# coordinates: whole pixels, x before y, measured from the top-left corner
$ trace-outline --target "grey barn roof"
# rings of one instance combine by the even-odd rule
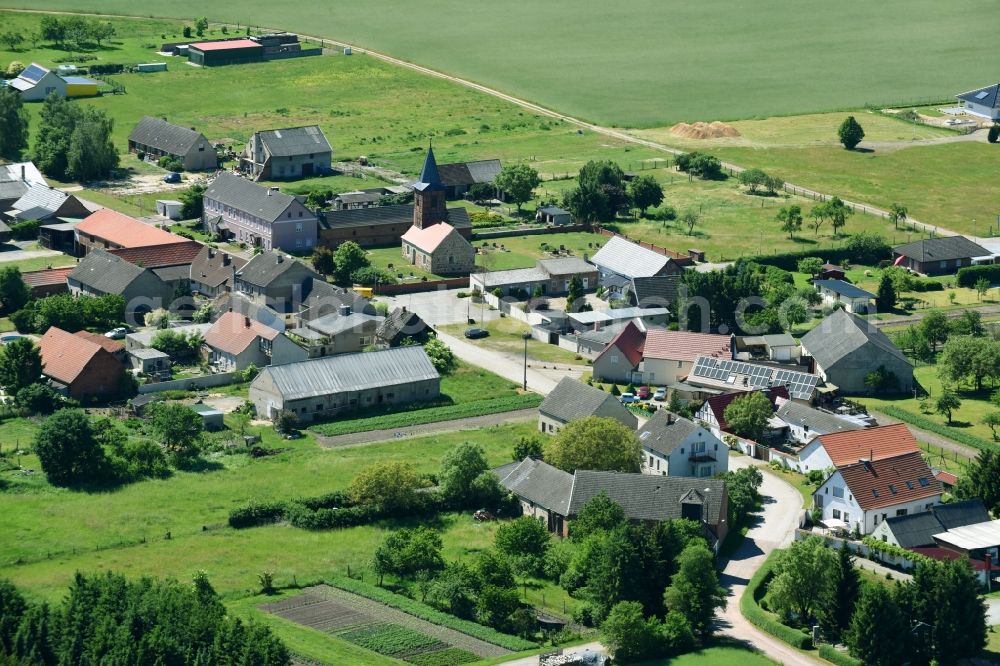
[[[69,274],[67,279],[75,281],[107,294],[122,294],[127,287],[145,270],[101,249],[94,249],[84,257],[73,271]]]
[[[835,415],[812,408],[790,400],[783,403],[776,412],[777,416],[787,423],[806,428],[817,435],[862,429],[861,425],[836,417]]]
[[[437,165],[441,181],[446,185],[453,186],[461,186],[479,183],[491,183],[501,171],[501,161],[496,159],[478,161],[446,164]]]
[[[640,306],[665,305],[672,304],[677,301],[681,278],[680,274],[661,276],[639,277],[633,278],[631,287],[634,295],[636,304]]]
[[[303,263],[279,251],[273,251],[263,252],[254,256],[236,272],[237,279],[255,285],[265,287],[289,270],[298,269],[305,269],[316,280],[322,281],[322,277],[312,269]]]
[[[610,400],[616,402],[616,398],[610,394],[572,378],[564,377],[557,385],[545,398],[539,407],[539,412],[553,417],[563,422],[592,415]]]
[[[171,154],[184,156],[198,141],[203,136],[195,130],[173,124],[159,118],[145,116],[137,124],[129,135],[129,140],[134,142],[153,147]]]
[[[594,255],[591,260],[595,264],[622,276],[629,278],[652,276],[662,270],[670,258],[614,235]]]
[[[968,500],[935,506],[929,511],[886,518],[886,524],[902,548],[912,548],[936,544],[932,536],[951,529],[989,521],[990,517],[981,499],[976,498]]]
[[[596,271],[596,267],[592,264],[579,257],[561,257],[563,258],[545,259],[538,260],[538,264],[549,276],[560,276],[573,275],[583,273],[592,273]]]
[[[527,458],[519,463],[513,463],[495,470],[501,484],[511,492],[535,504],[564,516],[569,515],[569,504],[573,486],[574,476],[564,471],[543,462]]]
[[[284,400],[295,400],[352,391],[437,379],[439,375],[422,346],[409,346],[370,352],[346,354],[266,367],[254,384],[260,382],[265,376],[269,376]]]
[[[828,279],[826,280],[815,280],[814,285],[818,287],[825,288],[847,298],[875,298],[874,294],[843,280]]]
[[[422,335],[430,330],[426,323],[414,312],[410,311],[403,307],[397,307],[388,314],[379,326],[376,335],[382,341],[393,343],[400,335],[409,337]]]
[[[909,257],[922,263],[926,262],[941,261],[986,256],[991,254],[989,250],[962,236],[950,236],[919,240],[898,246],[893,250],[895,254]]]
[[[837,309],[800,339],[803,347],[826,370],[845,357],[866,344],[874,345],[880,351],[908,363],[908,359],[891,341],[886,335],[870,323],[845,310]]]
[[[400,224],[409,228],[413,221],[413,206],[409,204],[396,205],[323,212],[320,217],[320,224],[322,228],[330,229],[374,226],[379,225]],[[471,228],[471,221],[466,208],[460,207],[448,208],[449,222],[456,229]]]
[[[689,436],[698,430],[700,426],[685,418],[681,417],[674,418],[673,423],[667,423],[674,416],[665,409],[660,409],[639,429],[638,434],[642,446],[663,455],[668,456]]]
[[[28,183],[18,180],[0,180],[0,200],[16,200],[23,196],[28,191],[29,187]]]
[[[271,156],[284,157],[328,152],[332,152],[332,148],[321,129],[315,125],[268,130],[258,132],[258,136],[268,152]]]
[[[269,222],[274,222],[296,198],[257,184],[237,175],[224,171],[209,185],[205,193],[205,197],[216,200],[237,210],[245,212]]]
[[[682,499],[686,499],[703,505],[702,517],[709,523],[717,524],[723,521],[722,509],[725,486],[722,480],[685,477],[669,477],[640,474],[576,470],[568,514],[576,516],[587,503],[603,491],[623,508],[627,517],[632,520],[663,521],[682,518]]]
[[[308,322],[307,327],[326,336],[334,336],[347,331],[354,330],[360,331],[365,322],[374,321],[377,325],[383,321],[383,317],[361,313],[354,313],[343,315],[334,312]]]
[[[20,219],[43,219],[53,216],[70,196],[59,190],[43,185],[32,183],[24,194],[12,205],[13,209],[20,211]]]

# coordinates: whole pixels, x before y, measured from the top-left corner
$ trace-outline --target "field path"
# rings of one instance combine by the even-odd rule
[[[381,52],[323,36],[295,33],[308,40],[328,43],[332,46],[351,48],[354,53],[365,54],[391,64],[455,83],[505,101],[544,116],[560,120],[584,129],[626,142],[673,155],[682,154],[689,151],[672,148],[664,144],[637,136],[627,131],[595,124],[553,110],[533,102],[472,81],[436,70]],[[100,14],[23,9],[11,9],[10,11],[51,14],[65,14],[104,17],[127,18],[168,18],[149,15]],[[833,195],[828,194],[786,182],[785,190],[790,193],[821,201],[829,200]],[[907,223],[915,228],[945,236],[960,235],[955,231],[908,217]],[[888,211],[863,202],[856,202],[844,199],[844,203],[859,212],[889,219]],[[723,168],[735,176],[746,168],[729,162],[722,162]],[[264,27],[262,29],[278,31],[282,28]],[[919,145],[916,141],[907,145]]]
[[[334,436],[324,436],[314,432],[313,436],[322,447],[339,448],[364,445],[392,440],[407,439],[414,437],[440,433],[479,429],[487,426],[523,422],[536,419],[538,414],[537,407],[508,412],[504,412],[461,419],[443,421],[397,428],[367,431]]]

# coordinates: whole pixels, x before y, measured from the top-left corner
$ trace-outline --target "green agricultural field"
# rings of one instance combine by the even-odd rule
[[[623,8],[599,2],[505,0],[484,5],[445,0],[422,4],[418,11],[402,0],[331,4],[314,1],[282,6],[263,0],[229,1],[208,6],[194,0],[144,4],[140,12],[187,19],[206,14],[214,20],[276,27],[345,40],[482,83],[591,120],[626,126],[658,126],[678,120],[711,120],[810,112],[861,106],[869,102],[892,103],[946,97],[992,81],[993,69],[974,49],[959,48],[957,44],[989,42],[994,26],[982,17],[982,4],[973,0],[955,0],[946,11],[934,0],[829,3],[804,6],[789,0],[766,0],[754,3],[692,3],[679,0],[638,0]],[[132,0],[44,0],[29,7],[128,14],[140,11]],[[1,0],[5,6],[26,6],[25,0]]]
[[[186,580],[199,569],[207,570],[217,590],[225,596],[239,595],[256,586],[259,571],[274,570],[277,584],[304,583],[327,575],[366,568],[375,546],[398,520],[350,529],[313,532],[280,525],[235,531],[225,525],[230,510],[254,498],[265,501],[316,495],[346,487],[357,472],[376,461],[400,461],[410,464],[417,473],[437,472],[443,455],[458,442],[473,441],[484,447],[491,466],[510,461],[512,442],[535,431],[532,422],[402,440],[349,448],[321,449],[308,434],[300,440],[278,440],[269,429],[263,430],[265,446],[281,449],[280,454],[254,460],[243,454],[210,457],[206,472],[178,472],[166,480],[143,481],[112,492],[88,493],[52,488],[39,473],[26,478],[13,471],[0,472],[0,478],[11,485],[3,495],[5,510],[0,518],[0,577],[8,577],[35,594],[57,599],[63,594],[68,577],[75,570],[115,569],[133,575],[151,572]],[[451,559],[489,544],[496,524],[477,524],[466,514],[448,514],[431,521],[444,531],[446,557]],[[21,456],[21,465],[38,470],[37,458]],[[31,432],[26,423],[15,422],[24,436]]]

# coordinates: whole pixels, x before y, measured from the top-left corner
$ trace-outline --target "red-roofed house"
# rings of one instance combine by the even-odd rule
[[[125,248],[141,248],[179,244],[187,245],[192,241],[139,221],[106,207],[90,215],[78,224],[75,229],[77,249],[77,254],[82,257],[94,249],[115,250]]]
[[[108,398],[118,393],[125,369],[121,361],[102,344],[87,337],[75,335],[51,326],[41,339],[39,345],[43,366],[43,374],[55,383],[56,387],[75,399],[82,400]]]
[[[904,423],[895,424],[865,429],[823,434],[810,441],[800,452],[799,458],[802,471],[823,470],[856,463],[861,459],[877,460],[919,451],[917,442],[909,429]]]
[[[814,493],[814,505],[821,510],[824,524],[856,529],[863,535],[870,534],[886,518],[928,511],[940,502],[943,489],[919,451],[873,460],[863,458],[838,467]]]
[[[98,333],[82,330],[77,332],[73,335],[96,344],[100,346],[124,364],[126,355],[124,343],[118,341]]]
[[[650,329],[646,334],[641,370],[644,382],[651,385],[666,385],[679,381],[688,375],[697,357],[703,355],[731,359],[731,336],[659,329]]]
[[[402,237],[402,253],[408,262],[428,272],[440,275],[461,274],[471,274],[475,264],[475,249],[454,227],[444,221],[430,226],[419,227],[414,224]]]
[[[736,399],[747,395],[752,392],[734,392],[725,394],[715,395],[708,398],[696,414],[696,418],[711,430],[712,434],[721,439],[728,431],[728,425],[724,416],[726,408]],[[789,399],[787,388],[783,386],[775,386],[763,391],[770,401],[773,408],[777,409],[777,399],[781,398],[785,400]]]
[[[610,342],[595,359],[592,368],[594,379],[599,381],[630,382],[638,371],[643,357],[643,351],[647,334],[636,325],[634,321],[630,321]]]
[[[55,294],[68,292],[67,276],[73,271],[74,267],[49,269],[22,273],[22,278],[35,298],[41,298]]]
[[[240,371],[252,365],[260,368],[270,365],[278,365],[308,359],[308,352],[291,341],[284,334],[249,317],[230,311],[221,316],[204,335],[205,345],[208,349],[208,361],[223,372]]]

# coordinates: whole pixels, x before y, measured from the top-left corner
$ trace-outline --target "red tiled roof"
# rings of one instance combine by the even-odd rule
[[[712,396],[707,399],[706,402],[718,421],[720,430],[727,431],[728,425],[724,418],[725,409],[736,399],[747,395],[752,392],[739,392]],[[768,398],[771,403],[772,408],[776,408],[776,402],[777,398],[790,399],[786,386],[776,386],[765,390],[764,393]]]
[[[938,470],[934,472],[934,476],[945,485],[949,485],[953,486],[957,484],[958,478],[955,474],[942,470]]]
[[[195,48],[202,51],[212,51],[236,48],[241,48],[258,47],[262,48],[260,44],[252,40],[246,39],[238,40],[200,42],[189,44],[189,48]]]
[[[730,357],[730,336],[682,331],[671,331],[659,329],[648,330],[645,340],[644,353],[645,358],[661,359],[694,362],[697,356],[706,355],[717,357]]]
[[[862,463],[858,462],[838,469],[857,503],[866,511],[902,504],[942,494],[942,485],[935,477],[919,451]]]
[[[280,332],[276,331],[253,319],[231,311],[222,315],[205,334],[205,343],[213,348],[227,353],[236,355],[241,353],[259,337],[269,340],[274,340]]]
[[[76,267],[67,267],[65,268],[58,268],[35,271],[25,272],[21,274],[22,278],[27,286],[31,288],[55,285],[61,284],[65,284],[67,277]]]
[[[915,547],[907,550],[938,560],[955,560],[967,557],[966,553],[962,553],[945,548],[939,547]],[[976,559],[969,559],[969,563],[975,571],[986,571],[986,561]],[[993,571],[1000,571],[1000,563],[993,563],[991,567]]]
[[[820,435],[818,439],[830,457],[834,466],[839,467],[856,463],[862,458],[877,460],[919,451],[917,442],[906,425],[902,423],[872,428]]]
[[[77,233],[84,233],[107,241],[124,248],[146,247],[186,242],[184,238],[141,222],[111,209],[105,208],[92,214],[79,223],[76,228]]]
[[[598,359],[615,347],[623,354],[632,366],[637,366],[642,358],[645,341],[645,334],[636,326],[634,322],[630,321],[615,337],[602,352],[598,355]]]
[[[181,240],[183,241],[171,244],[108,250],[111,253],[135,265],[147,268],[156,268],[190,264],[199,253],[203,246],[195,240]]]
[[[99,345],[107,351],[112,354],[120,352],[124,350],[124,346],[120,341],[109,338],[103,335],[82,330],[75,333],[76,336]]]
[[[410,227],[401,238],[402,241],[410,243],[420,250],[427,253],[433,253],[445,238],[456,229],[448,223],[441,222],[421,229],[415,225]]]
[[[69,385],[75,381],[94,357],[104,348],[95,342],[75,335],[55,327],[50,327],[40,340],[39,345],[43,366],[43,374],[64,384]]]

